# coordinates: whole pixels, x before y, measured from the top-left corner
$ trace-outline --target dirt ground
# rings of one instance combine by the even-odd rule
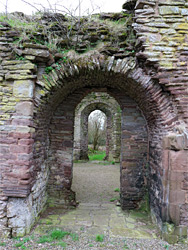
[[[73,179],[72,190],[76,192],[76,198],[78,202],[85,203],[105,203],[110,202],[110,199],[118,197],[118,193],[113,191],[120,187],[120,164],[113,165],[109,165],[97,164],[89,162],[87,163],[75,163],[73,167]]]

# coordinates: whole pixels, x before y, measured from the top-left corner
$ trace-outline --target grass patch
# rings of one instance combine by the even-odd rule
[[[78,241],[79,239],[78,235],[75,233],[71,233],[70,235],[73,241]]]
[[[78,235],[76,233],[72,233],[58,229],[56,229],[52,231],[47,235],[42,235],[44,236],[40,237],[38,243],[44,243],[48,242],[49,244],[49,242],[58,241],[62,240],[65,236],[69,236],[71,237],[73,241],[78,241],[79,239]],[[62,247],[66,247],[65,244],[67,243],[62,242],[58,242],[58,246],[60,243]]]
[[[64,248],[68,245],[66,243],[62,241],[62,242],[57,243],[57,245],[61,246],[62,247]]]
[[[96,151],[94,152],[89,154],[89,160],[92,161],[103,161],[106,155],[105,151]]]
[[[103,242],[104,238],[104,235],[102,234],[97,234],[95,239],[97,243],[98,242]]]
[[[110,199],[110,202],[113,202],[119,200],[119,197],[114,197]]]
[[[20,240],[19,242],[14,245],[14,246],[19,248],[20,246],[22,250],[23,249],[27,249],[25,245],[24,246],[25,243],[30,241],[30,238],[28,237],[26,237],[21,240],[18,238],[15,240]]]
[[[48,242],[52,242],[53,240],[49,235],[45,235],[41,237],[40,236],[38,243],[42,243],[40,244]]]
[[[116,188],[115,187],[114,192],[120,192],[120,188]]]
[[[60,240],[64,238],[65,236],[70,235],[70,233],[66,231],[59,230],[56,230],[52,231],[50,235],[53,241],[54,240]]]
[[[0,242],[0,246],[6,246],[6,243],[2,242]]]

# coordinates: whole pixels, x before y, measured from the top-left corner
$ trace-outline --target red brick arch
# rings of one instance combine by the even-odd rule
[[[127,151],[122,146],[121,177],[122,184],[121,195],[122,208],[128,207],[132,208],[137,206],[144,193],[144,181],[143,174],[140,170],[139,166],[145,166],[146,159],[149,159],[149,183],[150,205],[152,210],[159,222],[164,221],[173,221],[179,226],[185,210],[185,203],[182,199],[178,204],[170,199],[171,192],[169,173],[175,173],[169,167],[168,163],[169,151],[171,147],[169,135],[178,123],[178,118],[176,109],[173,105],[169,92],[165,92],[158,82],[150,78],[137,64],[135,60],[131,58],[115,61],[113,57],[108,58],[100,57],[94,55],[92,56],[62,64],[60,68],[53,71],[42,79],[38,79],[35,85],[35,90],[33,99],[34,103],[34,115],[27,134],[23,135],[16,132],[12,132],[12,137],[19,137],[26,136],[30,139],[29,148],[25,149],[25,158],[28,162],[27,168],[22,168],[22,174],[5,174],[3,186],[4,195],[8,197],[26,197],[34,194],[32,192],[41,175],[46,176],[44,187],[42,191],[40,205],[46,202],[45,194],[47,185],[49,196],[48,202],[52,204],[65,203],[70,200],[71,192],[72,165],[70,155],[72,154],[73,140],[74,111],[77,104],[90,92],[94,89],[103,89],[117,99],[122,109],[138,113],[134,127],[136,133],[130,134],[132,124],[126,124],[126,115],[124,120],[122,120],[122,130],[124,130],[124,142],[129,137],[134,138],[133,147],[130,147],[129,156],[123,153]],[[148,150],[139,151],[141,157],[135,161],[132,149],[136,146],[136,140],[138,145],[146,145],[146,137],[138,137],[139,131],[142,136],[142,132],[147,123],[148,131]],[[179,208],[178,220],[173,212]],[[55,133],[56,130],[61,131],[61,136]],[[181,194],[185,196],[185,192],[180,190]],[[40,202],[36,197],[36,205]]]
[[[167,132],[172,130],[177,120],[176,109],[172,106],[171,98],[168,93],[163,91],[159,84],[144,73],[142,69],[137,66],[133,58],[116,61],[112,57],[105,61],[94,56],[86,60],[64,64],[61,69],[51,73],[46,81],[43,81],[43,87],[38,86],[38,90],[43,89],[44,91],[42,96],[37,101],[37,106],[39,106],[41,111],[36,111],[36,118],[41,117],[45,117],[40,120],[41,127],[44,120],[46,125],[46,118],[47,116],[50,123],[49,117],[64,99],[66,100],[65,108],[70,101],[72,104],[72,113],[75,108],[80,98],[80,100],[90,91],[85,88],[106,88],[114,97],[118,98],[121,105],[124,101],[124,96],[126,95],[137,103],[139,109],[145,118],[149,129],[150,153],[150,171],[151,203],[158,217],[161,218],[167,209],[168,204],[165,204],[164,198],[166,187],[163,185],[164,171],[162,163],[162,152],[163,148],[162,143],[162,139]],[[76,93],[73,101],[71,98],[72,93]],[[71,169],[66,173],[70,176]],[[38,136],[44,139],[39,132]],[[159,195],[156,197],[156,191]],[[47,135],[47,130],[45,134]],[[70,188],[71,183],[69,183]]]

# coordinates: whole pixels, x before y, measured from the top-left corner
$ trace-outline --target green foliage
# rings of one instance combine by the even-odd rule
[[[99,161],[103,161],[106,155],[105,151],[94,151],[93,153],[89,153],[89,160],[92,161],[98,160]]]
[[[43,235],[45,236],[41,236],[39,239],[38,243],[42,243],[51,242],[54,240],[48,235]]]
[[[164,247],[164,248],[168,250],[169,250],[169,245],[166,244],[162,246]]]
[[[139,211],[148,213],[150,211],[149,200],[149,196],[148,192],[147,192],[140,203]]]
[[[7,22],[11,27],[16,28],[23,28],[21,29],[26,28],[32,30],[33,30],[34,26],[36,26],[36,22],[32,22],[28,21],[22,17],[19,18],[13,15],[9,14],[9,16],[4,15],[0,15],[0,22]]]
[[[113,202],[119,200],[119,197],[114,197],[110,199],[110,202]]]
[[[26,59],[22,56],[20,56],[16,55],[16,60],[24,61]]]
[[[102,234],[97,234],[95,239],[97,243],[98,242],[103,242],[104,238],[104,235]]]
[[[70,235],[73,241],[78,241],[79,239],[78,235],[75,233],[71,233]]]
[[[54,69],[50,66],[49,66],[45,68],[45,73],[48,74]]]
[[[22,241],[25,243],[31,240],[29,237],[25,237],[25,239],[24,237]]]
[[[48,225],[52,225],[54,223],[51,221],[47,221],[46,224]]]
[[[23,246],[22,244],[21,249],[26,250],[27,248],[24,244]]]
[[[59,230],[56,230],[52,231],[50,235],[53,241],[54,240],[58,240],[63,239],[66,235],[70,235],[70,233],[66,231]]]
[[[38,243],[44,243],[48,242],[49,243],[54,241],[58,241],[62,240],[65,236],[69,236],[71,237],[73,241],[78,241],[79,239],[77,234],[76,233],[72,233],[58,229],[56,229],[52,231],[47,235],[42,235],[44,236],[40,237]],[[66,247],[66,243],[64,242],[58,242],[58,246],[59,245],[63,247]]]
[[[4,242],[0,242],[0,246],[6,246],[6,243]]]
[[[93,244],[89,244],[89,247],[93,247],[94,245]]]
[[[30,241],[31,240],[30,237],[25,237],[25,239],[24,237],[21,241],[20,238],[13,238],[20,241],[13,246],[20,248],[19,247],[22,249],[27,249],[25,245],[24,246],[25,243]]]
[[[14,245],[16,247],[20,247],[24,245],[24,242],[19,242]]]
[[[120,188],[116,188],[115,187],[114,192],[120,192]]]
[[[122,250],[129,249],[129,248],[127,244],[125,239],[124,245],[124,249]]]
[[[57,243],[57,245],[61,246],[62,247],[64,248],[68,245],[66,243],[62,241],[62,242]]]

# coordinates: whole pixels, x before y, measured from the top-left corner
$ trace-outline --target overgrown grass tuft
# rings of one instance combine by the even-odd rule
[[[103,161],[106,155],[105,151],[96,151],[94,152],[89,154],[89,160],[92,161]]]
[[[59,240],[64,238],[65,236],[70,235],[70,233],[66,231],[59,230],[55,230],[53,231],[52,231],[50,235],[53,240]]]
[[[40,237],[38,243],[44,243],[49,242],[58,241],[62,240],[65,236],[69,236],[71,237],[73,241],[78,241],[79,239],[78,235],[75,233],[73,233],[65,231],[58,229],[56,229],[52,231],[47,235],[43,235],[45,236]],[[64,247],[66,247],[64,242],[58,242]]]
[[[0,246],[6,246],[6,243],[4,242],[0,242]]]
[[[39,239],[38,243],[42,243],[51,242],[54,240],[48,235],[43,235],[45,236],[41,236]]]
[[[96,236],[96,240],[95,238],[96,242],[103,242],[104,238],[104,235],[102,234],[97,234]]]

